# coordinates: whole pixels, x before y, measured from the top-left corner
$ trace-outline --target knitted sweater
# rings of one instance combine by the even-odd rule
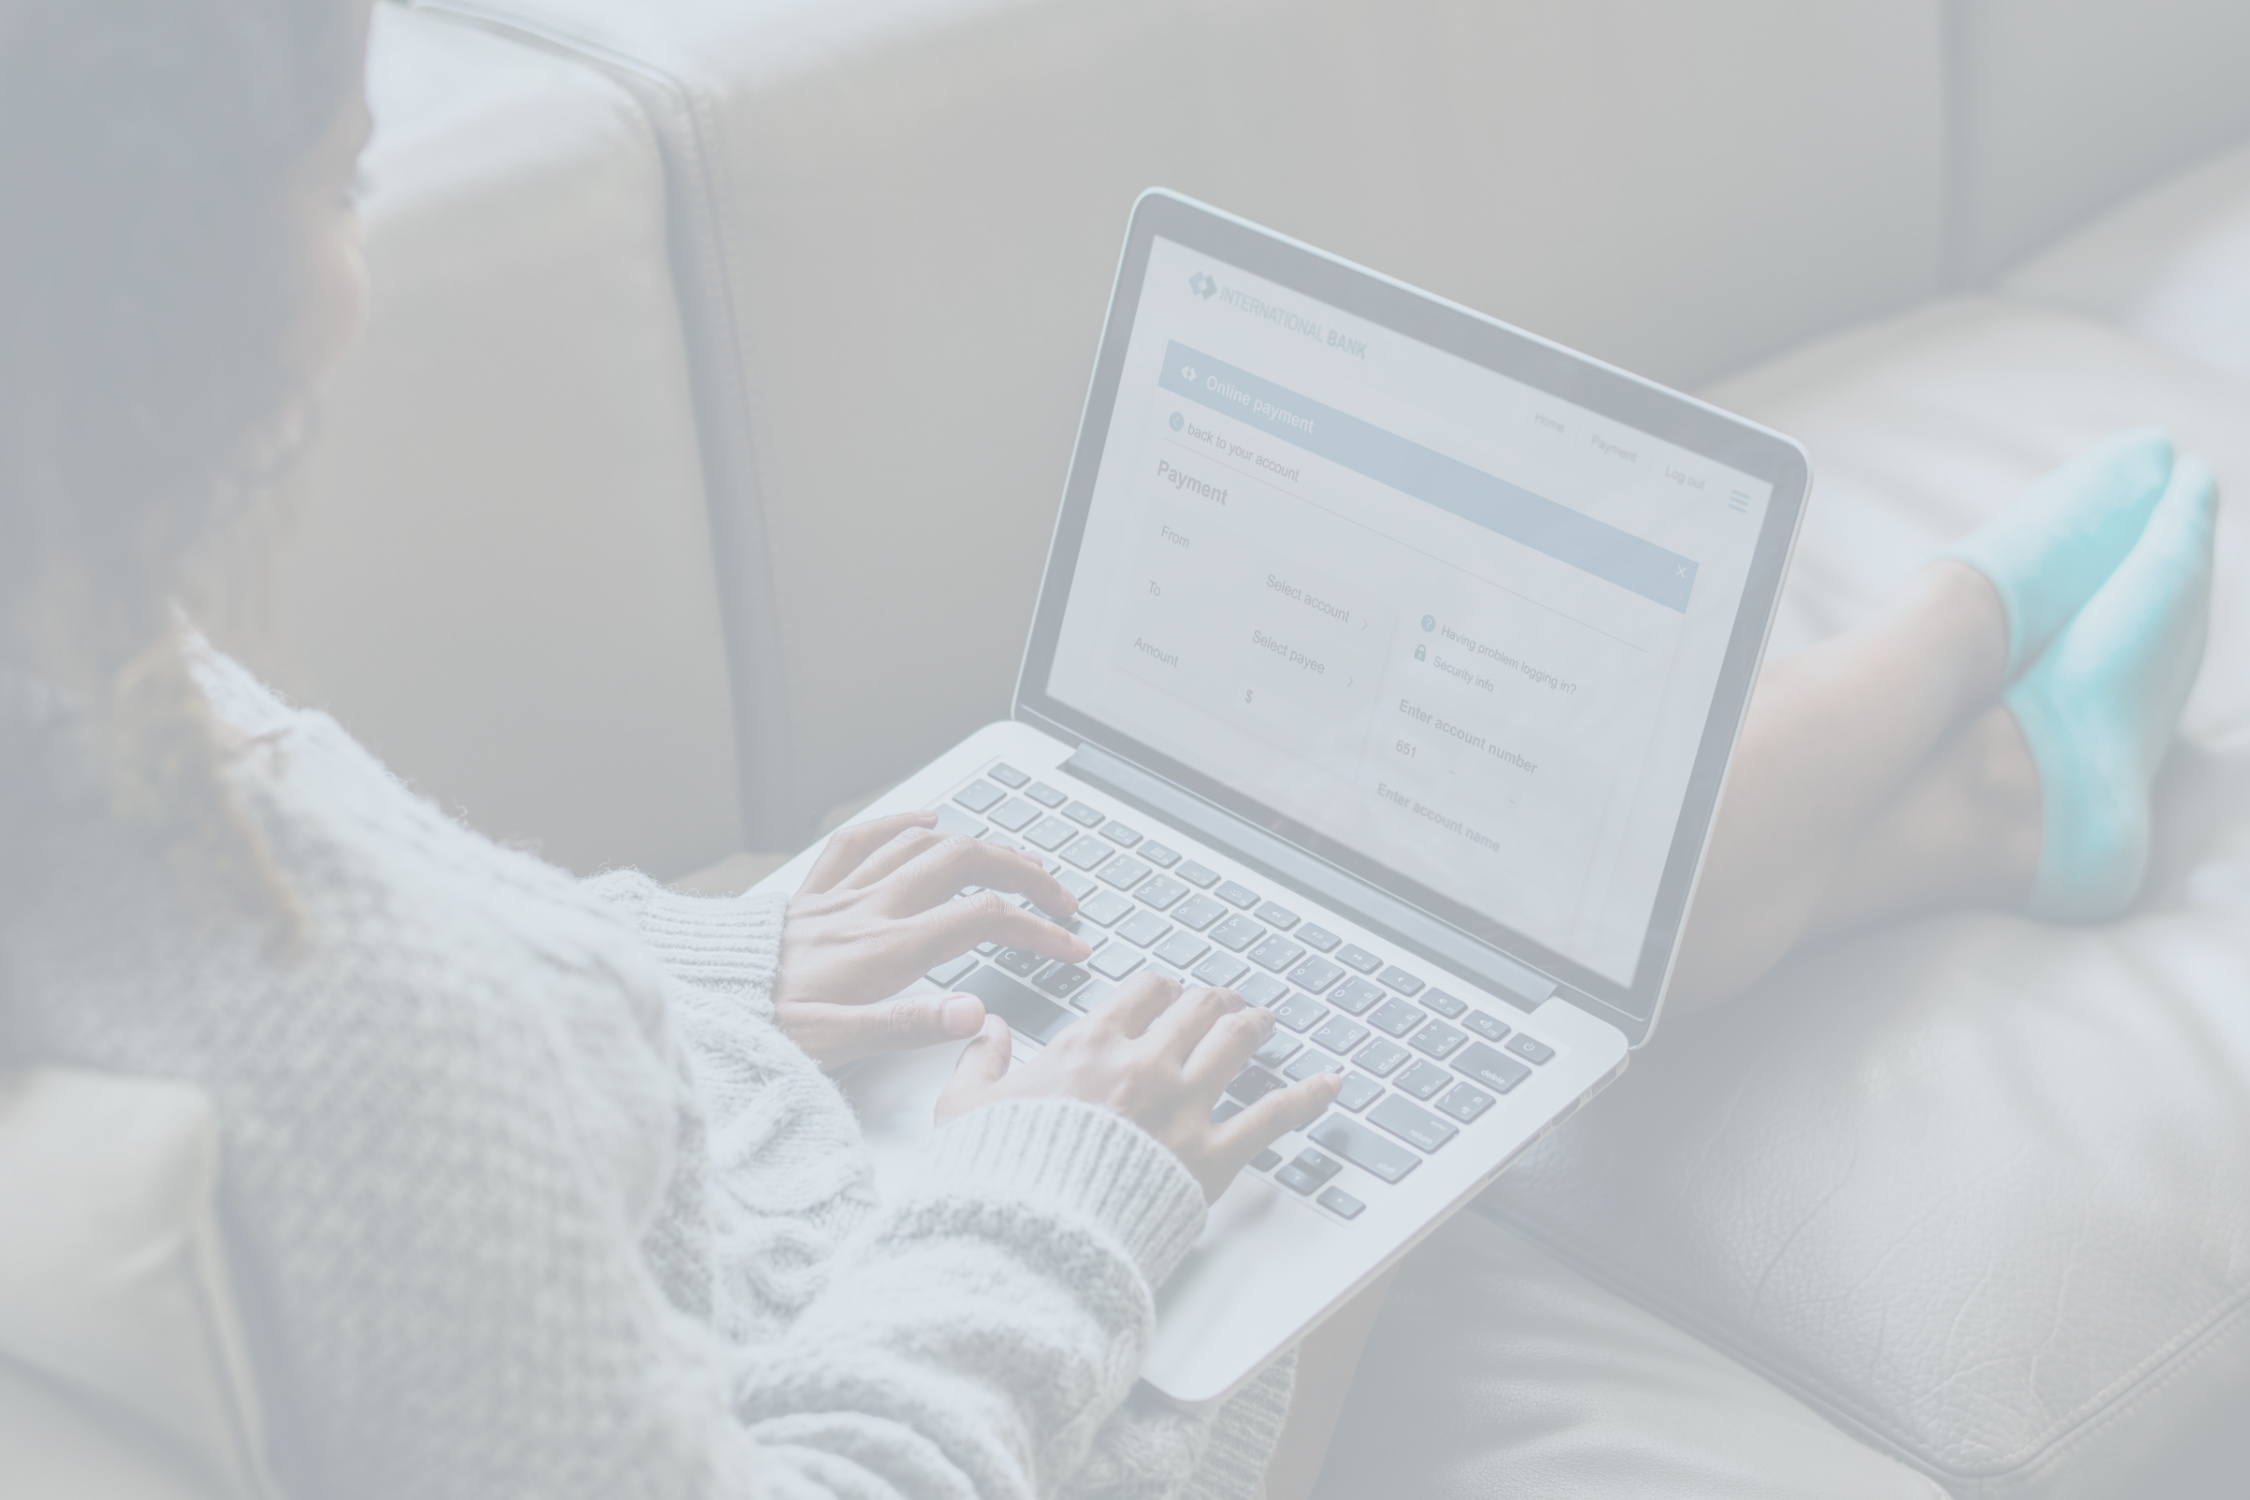
[[[222,1210],[270,1405],[282,1486],[298,1497],[569,1497],[1249,1495],[1288,1405],[1287,1369],[1271,1370],[1212,1417],[1179,1411],[1134,1381],[1153,1326],[1152,1291],[1188,1250],[1204,1219],[1197,1183],[1154,1139],[1107,1110],[1063,1100],[990,1105],[935,1131],[911,1191],[883,1200],[846,1099],[771,1019],[782,901],[683,899],[632,873],[584,882],[478,837],[408,791],[326,716],[287,709],[230,662],[209,656],[199,673],[219,715],[250,740],[231,777],[305,918],[290,952],[90,807],[57,798],[46,878],[0,919],[0,1058],[194,1080],[217,1101],[225,1156]]]

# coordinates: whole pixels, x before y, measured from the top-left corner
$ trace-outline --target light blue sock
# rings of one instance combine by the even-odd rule
[[[2207,630],[2216,504],[2216,481],[2200,458],[2181,458],[2138,544],[2036,662],[2003,696],[2029,747],[2041,785],[2043,840],[2030,911],[2047,920],[2097,920],[2125,910],[2140,887],[2147,865],[2150,822],[2149,788],[2200,666]]]
[[[2019,675],[2101,585],[2132,548],[2166,484],[2172,464],[2172,442],[2160,429],[2146,426],[2113,436],[2038,480],[2013,505],[1940,554],[1968,563],[1989,578],[2005,606],[2009,630],[2008,681]]]

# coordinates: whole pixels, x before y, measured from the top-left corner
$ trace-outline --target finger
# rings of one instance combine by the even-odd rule
[[[1012,1035],[1006,1022],[995,1015],[986,1019],[979,1033],[963,1051],[947,1084],[936,1104],[936,1119],[942,1123],[973,1107],[991,1087],[1006,1076],[1012,1051]]]
[[[1340,1074],[1319,1074],[1272,1092],[1213,1129],[1214,1157],[1227,1164],[1230,1173],[1284,1134],[1310,1126],[1333,1104],[1341,1089],[1342,1079]]]
[[[822,1061],[836,1065],[874,1054],[911,1051],[975,1035],[985,1022],[983,1001],[969,994],[909,996],[873,1005],[829,1007],[837,1014],[823,1025]]]
[[[838,889],[864,889],[884,879],[928,848],[959,836],[938,834],[931,824],[900,829],[890,840],[872,851],[839,884]]]
[[[881,893],[886,909],[897,915],[923,910],[948,899],[970,884],[1027,895],[1042,908],[1064,918],[1076,914],[1077,900],[1032,857],[982,840],[954,836],[931,842],[927,840],[882,881]],[[873,869],[878,862],[872,860],[865,869]],[[853,879],[861,881],[864,871]]]
[[[1152,971],[1145,971],[1118,986],[1091,1014],[1091,1018],[1116,1034],[1128,1037],[1138,1037],[1181,996],[1183,988],[1178,981]]]
[[[1245,1003],[1237,993],[1229,989],[1199,988],[1190,991],[1149,1025],[1144,1040],[1183,1067],[1199,1046],[1222,1019],[1242,1010]]]
[[[1248,1007],[1219,1018],[1188,1057],[1182,1072],[1189,1087],[1208,1097],[1206,1102],[1215,1103],[1218,1096],[1273,1033],[1276,1023],[1270,1011]]]
[[[893,928],[902,947],[899,969],[908,974],[920,973],[990,940],[1069,962],[1083,961],[1092,951],[1088,943],[1034,912],[1018,907],[996,892],[989,891],[943,903],[932,910],[896,923]]]
[[[928,828],[934,826],[935,814],[928,812],[909,812],[843,828],[831,837],[800,889],[804,893],[819,893],[832,889],[855,869],[871,854],[909,828]]]

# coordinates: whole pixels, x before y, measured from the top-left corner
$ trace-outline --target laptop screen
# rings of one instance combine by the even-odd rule
[[[1294,830],[1484,935],[1585,986],[1629,992],[1652,952],[1668,958],[1678,919],[1654,946],[1650,936],[1775,495],[1774,482],[1560,393],[1159,232],[1149,234],[1134,293],[1100,448],[1043,682],[1045,696]]]

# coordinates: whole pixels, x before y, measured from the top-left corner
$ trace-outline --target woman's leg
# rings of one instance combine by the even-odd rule
[[[1820,920],[1839,921],[1853,909],[1834,907],[1839,874],[1868,845],[1871,829],[1892,823],[1891,808],[1910,787],[1937,772],[1945,789],[1973,769],[2004,785],[2020,780],[2029,790],[2036,859],[2037,783],[2028,755],[2013,764],[1987,731],[1964,736],[1964,723],[1989,710],[1999,692],[2008,652],[2008,621],[1998,595],[1980,572],[1946,559],[1920,572],[1875,622],[1769,665],[1757,686],[1684,940],[1673,993],[1688,1004],[1732,991],[1760,976]],[[1911,886],[1935,872],[1978,886],[2008,879],[2010,842],[1997,824],[2021,799],[1944,798],[1936,788],[1917,792],[1916,809],[1935,802],[1967,815],[1957,839],[1969,865],[1919,864],[1904,848],[1869,895],[1884,902],[1904,899],[1891,885]]]

